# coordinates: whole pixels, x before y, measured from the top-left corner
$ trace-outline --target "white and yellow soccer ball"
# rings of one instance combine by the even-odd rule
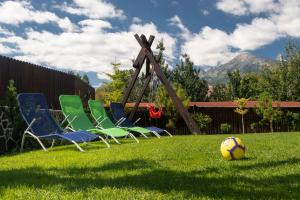
[[[223,157],[227,160],[236,160],[244,158],[245,154],[245,150],[246,148],[242,141],[238,138],[236,137],[228,137],[222,142],[220,150]]]

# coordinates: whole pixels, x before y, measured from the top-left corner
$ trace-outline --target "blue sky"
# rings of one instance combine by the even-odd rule
[[[153,48],[159,40],[163,39],[166,47],[165,56],[171,66],[177,63],[182,53],[187,53],[195,63],[196,67],[215,67],[230,60],[241,52],[250,52],[257,55],[274,59],[278,54],[282,53],[288,39],[298,39],[300,35],[300,0],[218,0],[214,1],[204,0],[121,0],[68,0],[64,1],[58,0],[33,0],[5,1],[1,0],[0,5],[0,54],[35,63],[64,70],[71,70],[88,73],[93,86],[97,86],[109,78],[104,74],[112,71],[111,62],[116,61],[121,63],[123,68],[131,68],[131,60],[138,54],[139,46],[133,37],[134,33],[143,33],[147,36],[154,34],[156,38]]]

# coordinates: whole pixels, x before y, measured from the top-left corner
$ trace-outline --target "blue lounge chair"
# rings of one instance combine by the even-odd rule
[[[124,108],[122,104],[120,103],[111,103],[110,106],[112,113],[112,115],[118,126],[125,127],[134,127],[135,125],[140,119],[139,119],[134,122],[131,121],[127,116],[124,110]],[[165,133],[172,137],[172,136],[168,131],[154,126],[149,126],[151,127],[145,127],[160,139],[160,134]]]
[[[43,150],[47,151],[44,145],[41,141],[41,139],[48,139],[52,140],[51,148],[52,148],[56,140],[65,140],[70,142],[74,144],[81,152],[85,151],[77,144],[84,142],[89,142],[99,138],[109,147],[111,146],[100,136],[84,131],[71,132],[67,133],[63,131],[59,125],[55,122],[50,113],[47,104],[46,99],[44,95],[40,93],[23,93],[18,95],[17,99],[19,104],[21,114],[28,126],[23,135],[21,146],[21,151],[23,150],[24,142],[26,137],[30,136],[37,140],[43,149]]]

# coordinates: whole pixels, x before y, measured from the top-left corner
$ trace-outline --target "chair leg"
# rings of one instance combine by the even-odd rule
[[[43,149],[44,151],[48,151],[47,150],[39,138],[29,132],[24,132],[21,144],[21,149],[20,150],[22,153],[23,149],[25,140],[26,134],[28,134],[38,141],[38,142]]]
[[[117,144],[121,144],[114,136],[110,136]]]
[[[110,145],[103,137],[99,136],[100,139],[106,144],[109,149],[110,147]]]
[[[130,133],[127,135],[134,139],[138,144],[139,142],[139,140],[131,133]]]
[[[48,151],[47,150],[39,138],[34,136],[34,137],[39,143],[43,149],[44,151]]]
[[[20,152],[23,152],[23,149],[26,136],[26,133],[24,133],[22,138],[21,145]]]
[[[161,138],[161,137],[156,131],[152,131],[152,132],[156,137]]]
[[[141,135],[148,139],[148,138],[144,133],[140,133]]]
[[[84,152],[84,151],[75,141],[71,140],[71,142],[80,150],[78,151]]]
[[[169,132],[167,130],[163,130],[171,137],[173,137],[173,135]]]
[[[55,144],[55,138],[54,140],[53,138],[52,143],[50,148],[53,148]]]

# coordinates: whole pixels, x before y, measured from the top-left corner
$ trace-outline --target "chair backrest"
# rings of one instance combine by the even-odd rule
[[[84,130],[95,129],[95,127],[89,119],[86,114],[83,108],[83,106],[80,97],[75,95],[60,95],[59,99],[62,111],[67,119],[73,129],[77,131],[80,130]]]
[[[117,121],[121,119],[121,118],[125,118],[125,119],[121,124],[121,126],[128,127],[132,127],[133,125],[133,124],[127,117],[126,113],[124,109],[124,106],[120,103],[112,102],[110,105],[110,106],[114,120]]]
[[[60,134],[64,132],[61,128],[55,121],[51,115],[48,108],[46,99],[44,95],[45,94],[37,93],[22,93],[17,96],[17,100],[19,105],[20,111],[23,118],[27,124],[28,126],[35,118],[35,121],[31,127],[31,132],[37,136],[42,136],[56,133]]]
[[[89,100],[88,102],[91,113],[94,119],[99,122],[101,121],[101,123],[100,125],[105,129],[110,128],[114,128],[115,126],[107,115],[105,109],[103,105],[100,101],[96,100]]]

